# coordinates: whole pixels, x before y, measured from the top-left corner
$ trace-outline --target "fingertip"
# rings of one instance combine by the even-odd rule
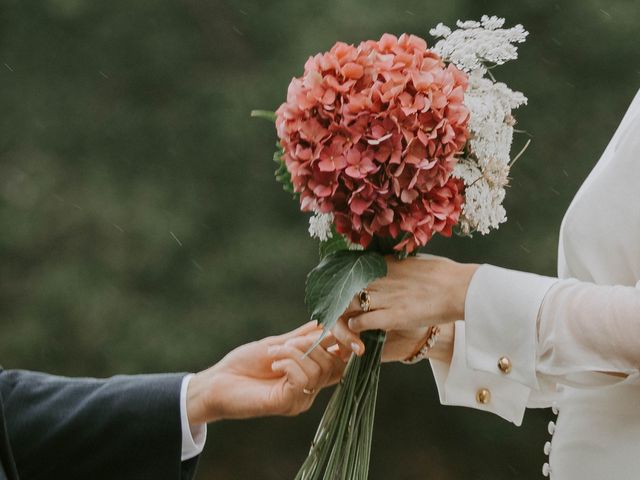
[[[364,345],[358,342],[352,342],[350,345],[351,350],[358,356],[360,356],[364,354],[365,349]]]
[[[272,371],[277,372],[283,372],[285,368],[284,362],[280,360],[272,363],[271,366]]]
[[[358,331],[359,322],[354,318],[350,318],[347,323],[349,329],[354,332],[358,332],[359,330]]]

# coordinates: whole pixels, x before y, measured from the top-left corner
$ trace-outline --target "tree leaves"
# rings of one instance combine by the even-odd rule
[[[386,275],[387,269],[385,258],[381,254],[370,251],[362,251],[342,250],[327,255],[308,275],[306,285],[305,301],[311,313],[311,319],[317,321],[325,328],[321,337],[311,349],[312,350],[335,324],[340,316],[346,309],[354,296],[374,280]]]

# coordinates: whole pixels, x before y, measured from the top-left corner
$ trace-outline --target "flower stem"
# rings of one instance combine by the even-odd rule
[[[251,113],[251,117],[258,118],[262,118],[273,122],[276,120],[276,116],[275,112],[266,110],[252,110]]]
[[[296,480],[366,480],[368,476],[375,409],[380,370],[381,355],[386,332],[377,330],[362,333],[362,339],[365,345],[365,354],[360,357],[353,356],[349,362],[344,377],[332,396],[328,404],[315,436],[308,456],[296,476]]]

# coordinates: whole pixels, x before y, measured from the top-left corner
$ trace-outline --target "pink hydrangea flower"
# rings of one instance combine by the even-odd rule
[[[302,77],[291,79],[286,100],[277,110],[277,132],[284,151],[284,161],[291,174],[294,190],[300,194],[302,210],[333,214],[336,230],[366,248],[375,236],[397,239],[396,249],[411,252],[429,241],[435,233],[451,236],[453,226],[458,223],[464,198],[463,182],[451,177],[458,155],[468,139],[469,112],[463,101],[468,82],[467,75],[451,64],[447,66],[419,37],[403,34],[398,38],[387,33],[378,41],[367,41],[355,46],[339,42],[330,51],[308,58]]]

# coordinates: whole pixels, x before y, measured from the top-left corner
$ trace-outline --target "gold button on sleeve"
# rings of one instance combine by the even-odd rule
[[[498,361],[498,367],[501,372],[505,374],[509,374],[511,372],[512,366],[511,362],[509,358],[505,356],[502,356]]]
[[[476,401],[480,404],[485,405],[489,403],[491,398],[491,393],[488,389],[484,388],[482,388],[477,391],[476,396]]]

